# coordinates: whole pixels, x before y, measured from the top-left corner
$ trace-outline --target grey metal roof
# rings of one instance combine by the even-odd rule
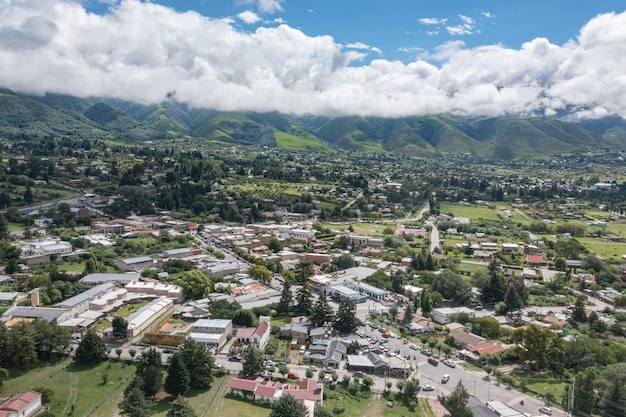
[[[137,273],[120,274],[112,273],[92,273],[94,274],[89,274],[82,278],[79,282],[86,283],[95,283],[116,282],[125,284],[137,279],[138,275]]]
[[[98,296],[98,295],[105,294],[112,290],[116,286],[111,283],[104,283],[98,285],[64,301],[57,303],[56,306],[63,307],[72,308],[86,301],[92,300]]]
[[[18,306],[17,306],[14,306],[5,312],[2,317],[3,321],[6,321],[13,317],[25,318],[40,319],[50,322],[54,321],[63,314],[68,313],[67,309],[47,307]]]

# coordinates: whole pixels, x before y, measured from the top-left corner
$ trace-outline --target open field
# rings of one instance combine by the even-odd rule
[[[10,370],[10,378],[3,383],[3,395],[7,396],[36,387],[41,386],[52,389],[54,393],[50,406],[53,413],[58,416],[67,415],[72,411],[73,415],[84,416],[98,404],[103,404],[111,398],[119,398],[120,387],[126,384],[128,377],[134,373],[135,367],[119,361],[106,361],[96,366],[88,367],[75,364],[69,357],[54,364],[44,365],[27,372],[16,370]],[[107,375],[106,382],[103,385],[103,375]]]
[[[466,206],[447,203],[440,203],[440,211],[447,214],[451,213],[457,217],[466,217],[472,220],[482,219],[491,220],[501,220],[502,218],[495,207],[480,206],[474,205]]]

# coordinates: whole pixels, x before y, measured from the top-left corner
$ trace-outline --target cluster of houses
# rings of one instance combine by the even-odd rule
[[[183,289],[176,285],[166,284],[156,280],[141,278],[138,273],[115,274],[111,273],[96,273],[87,275],[80,280],[84,291],[51,307],[44,307],[40,306],[39,294],[36,289],[30,292],[30,305],[13,305],[3,313],[0,319],[6,326],[10,326],[17,322],[38,319],[56,323],[64,327],[72,329],[77,337],[101,318],[129,303],[139,300],[147,299],[151,301],[128,317],[128,329],[130,337],[140,334],[159,318],[167,314],[183,296]]]

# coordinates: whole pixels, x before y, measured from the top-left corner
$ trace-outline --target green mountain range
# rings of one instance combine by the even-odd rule
[[[471,118],[446,114],[395,118],[365,117],[338,117],[294,116],[277,113],[229,112],[192,108],[174,101],[146,105],[111,99],[83,98],[51,94],[42,97],[22,95],[0,87],[0,134],[50,135],[54,136],[65,135],[90,139],[104,139],[133,142],[194,137],[214,142],[251,146],[261,146],[320,151],[341,148],[357,151],[391,152],[427,157],[448,153],[469,153],[479,158],[494,159],[533,158],[585,148],[623,147],[626,143],[626,121],[619,116],[576,123],[547,118],[496,117],[492,118]]]

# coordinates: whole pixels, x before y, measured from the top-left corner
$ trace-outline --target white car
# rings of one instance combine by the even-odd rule
[[[450,375],[449,374],[445,374],[442,376],[441,383],[443,383],[444,384],[448,382],[450,378]]]
[[[434,391],[434,387],[432,385],[428,384],[423,384],[421,388],[422,391]]]
[[[410,344],[409,347],[409,348],[414,350],[418,350],[418,346],[414,344]]]
[[[449,367],[454,368],[456,367],[456,363],[454,361],[447,359],[443,361],[444,365],[445,365]]]

